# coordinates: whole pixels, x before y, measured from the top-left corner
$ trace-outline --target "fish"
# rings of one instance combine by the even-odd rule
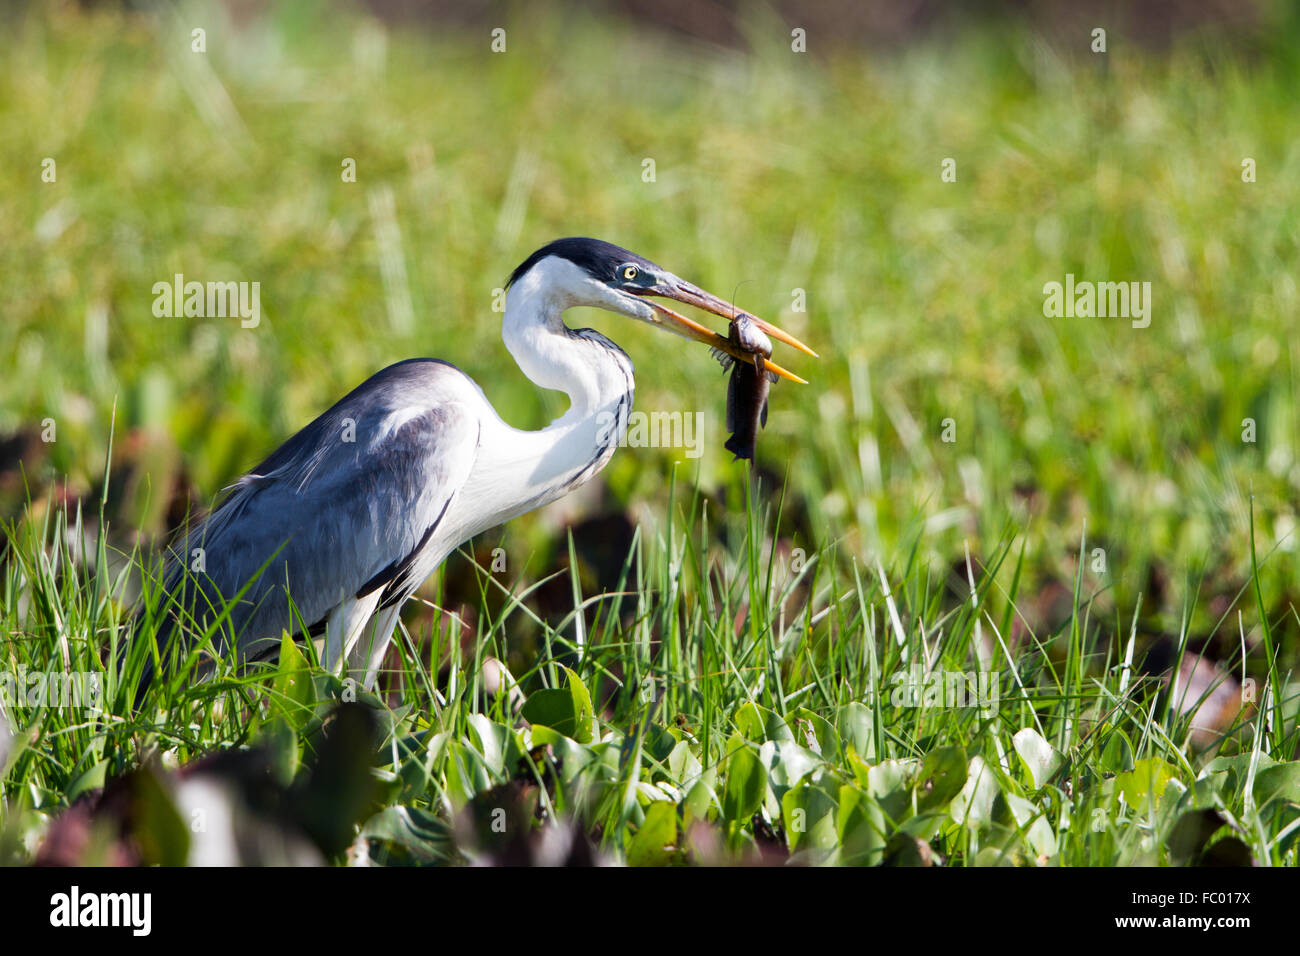
[[[740,350],[750,354],[752,361],[743,361],[725,353],[718,356],[724,368],[731,367],[727,396],[726,426],[730,435],[723,447],[735,456],[733,460],[747,460],[753,463],[758,432],[767,422],[769,386],[776,380],[775,374],[766,369],[765,359],[771,355],[772,347],[769,339],[751,320],[747,314],[739,313],[730,320],[729,341]]]

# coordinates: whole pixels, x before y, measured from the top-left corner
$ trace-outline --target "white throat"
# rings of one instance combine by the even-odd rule
[[[555,424],[580,420],[620,402],[631,387],[631,362],[624,353],[602,336],[588,330],[574,332],[563,325],[562,312],[579,304],[601,307],[618,312],[628,311],[623,299],[568,260],[550,256],[536,264],[512,286],[508,294],[502,334],[506,346],[526,376],[538,386],[567,393],[572,406]]]
[[[502,507],[469,533],[476,533],[558,498],[587,481],[607,464],[624,433],[633,397],[632,361],[608,339],[591,330],[569,330],[560,318],[566,308],[581,305],[595,306],[626,314],[628,306],[615,294],[566,259],[547,257],[518,279],[509,290],[502,332],[504,342],[524,374],[539,387],[566,393],[571,405],[564,414],[539,431],[516,430],[498,418],[485,426],[477,461],[466,492],[480,500],[497,500]]]

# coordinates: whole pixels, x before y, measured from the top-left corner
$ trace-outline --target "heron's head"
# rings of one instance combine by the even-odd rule
[[[745,361],[752,361],[752,353],[743,350],[727,338],[673,310],[655,299],[672,299],[730,320],[744,315],[763,332],[814,357],[817,353],[783,330],[686,281],[645,258],[613,244],[592,238],[575,237],[556,240],[536,251],[515,269],[506,286],[530,286],[530,293],[549,298],[562,309],[577,306],[596,307],[637,319],[705,344]],[[769,360],[765,366],[779,375],[795,381],[804,381]]]

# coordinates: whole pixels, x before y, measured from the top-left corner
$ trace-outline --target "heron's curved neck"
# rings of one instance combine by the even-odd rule
[[[626,428],[633,395],[632,364],[626,355],[607,339],[589,330],[571,331],[562,324],[561,313],[574,303],[525,275],[510,290],[503,328],[504,342],[526,376],[540,387],[565,392],[572,403],[566,413],[538,432],[515,429],[496,417],[484,424],[477,461],[465,492],[471,500],[496,502],[496,507],[477,516],[461,530],[468,537],[554,500],[586,482],[608,463]]]
[[[573,331],[564,326],[561,315],[565,309],[577,304],[538,274],[536,269],[520,279],[510,291],[502,329],[504,342],[524,374],[539,387],[564,392],[570,399],[570,409],[549,427],[578,424],[606,412],[615,411],[632,390],[631,363],[625,354],[608,340],[589,330]]]

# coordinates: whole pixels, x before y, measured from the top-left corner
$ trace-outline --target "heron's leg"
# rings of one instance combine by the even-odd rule
[[[379,670],[398,621],[401,605],[398,603],[375,614],[365,629],[363,638],[350,651],[348,657],[348,669],[352,677],[361,679],[364,689],[372,690]]]
[[[328,616],[323,660],[326,667],[332,673],[340,673],[344,658],[352,652],[379,602],[380,592],[376,591],[362,598],[348,598],[335,607]]]

